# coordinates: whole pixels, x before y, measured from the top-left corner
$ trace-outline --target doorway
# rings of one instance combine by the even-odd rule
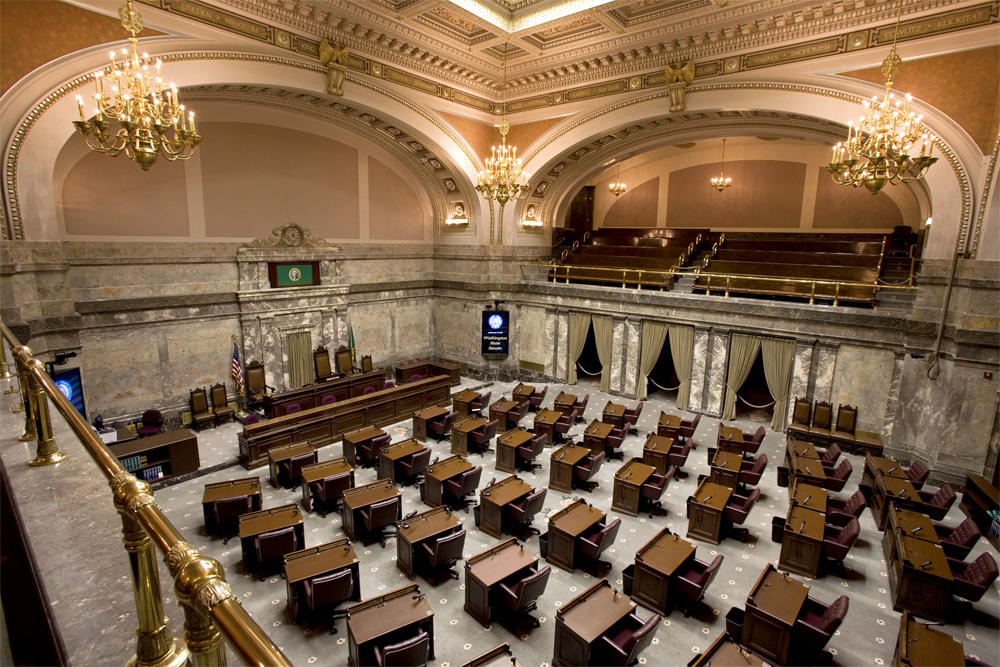
[[[764,368],[762,351],[758,350],[749,374],[737,391],[737,399],[734,417],[747,417],[756,422],[770,423],[773,417],[775,401],[768,387]]]
[[[594,331],[593,322],[591,322],[588,329],[583,349],[576,362],[578,382],[600,385],[600,381],[603,370],[603,365],[600,360],[597,349],[595,332]]]
[[[287,334],[286,339],[287,361],[289,388],[298,388],[311,383],[313,379],[313,367],[311,337],[310,332],[306,332]]]
[[[647,397],[651,398],[676,400],[680,383],[675,367],[669,339],[665,342],[655,365],[647,377]]]

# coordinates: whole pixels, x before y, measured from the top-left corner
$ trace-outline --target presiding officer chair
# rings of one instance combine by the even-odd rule
[[[207,394],[203,388],[200,387],[190,391],[190,403],[192,419],[194,427],[199,429],[206,425],[214,425],[215,421],[215,416],[208,404]]]

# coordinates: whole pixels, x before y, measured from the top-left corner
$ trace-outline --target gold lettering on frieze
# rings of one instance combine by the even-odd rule
[[[458,103],[489,112],[491,106],[489,101],[484,99],[473,96],[457,90],[453,90],[451,93],[451,99]]]
[[[565,97],[569,101],[624,92],[627,90],[627,80],[619,80],[602,84],[571,90],[566,92]]]
[[[518,100],[508,103],[507,108],[510,112],[534,109],[550,105],[552,103],[548,95],[543,96]]]
[[[319,43],[299,36],[294,36],[292,49],[297,52],[319,58]]]
[[[401,71],[388,67],[383,67],[385,79],[399,83],[415,89],[430,93],[435,95],[439,93],[439,86],[427,80],[407,74]]]
[[[835,53],[839,51],[841,38],[837,37],[817,42],[750,55],[746,57],[745,69],[750,69],[767,66]]]
[[[718,75],[720,71],[720,65],[718,61],[715,61],[698,64],[695,66],[695,79],[700,78]]]
[[[176,12],[216,26],[226,28],[247,36],[264,41],[270,41],[270,30],[268,26],[256,22],[250,21],[236,15],[225,12],[188,0],[170,0],[170,8]]]
[[[972,26],[990,23],[994,13],[992,4],[976,7],[971,9],[901,24],[899,28],[899,39],[905,40],[937,33],[951,31]],[[894,25],[876,30],[875,41],[876,45],[891,44],[896,32]]]

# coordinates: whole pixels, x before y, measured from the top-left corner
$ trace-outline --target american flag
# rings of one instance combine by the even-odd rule
[[[234,379],[238,392],[242,394],[244,390],[243,381],[243,376],[239,352],[237,345],[234,340],[233,347],[233,353],[232,358],[231,373]]]

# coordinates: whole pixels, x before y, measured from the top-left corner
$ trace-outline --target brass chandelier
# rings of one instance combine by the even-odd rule
[[[912,182],[924,176],[925,172],[938,159],[932,156],[934,137],[927,132],[921,122],[922,116],[910,110],[911,94],[899,97],[892,90],[893,81],[902,63],[896,49],[903,0],[901,0],[897,14],[892,46],[882,65],[882,73],[885,78],[885,91],[881,100],[876,96],[863,102],[864,112],[855,129],[853,121],[849,123],[847,140],[833,147],[833,155],[827,167],[836,183],[856,187],[864,186],[873,194],[877,194],[887,183],[896,184]],[[910,151],[921,141],[920,156],[911,156]]]
[[[96,112],[89,120],[85,117],[82,96],[76,95],[80,118],[72,122],[92,150],[114,157],[123,152],[145,170],[149,169],[161,154],[168,161],[190,159],[203,138],[197,133],[193,111],[187,111],[179,101],[178,92],[174,84],[165,85],[160,73],[162,62],[158,59],[153,61],[147,53],[139,55],[137,35],[143,28],[141,14],[133,7],[133,0],[129,0],[119,11],[122,25],[129,34],[130,48],[110,53],[110,67],[94,72]]]
[[[620,174],[621,176],[621,162],[619,162],[617,167],[616,180],[608,185],[610,193],[617,197],[625,193],[627,189],[627,185],[621,181]]]
[[[500,146],[492,146],[492,155],[484,160],[486,168],[479,173],[476,189],[484,199],[498,202],[502,208],[507,201],[524,198],[528,190],[528,176],[523,172],[521,159],[516,157],[517,147],[506,144],[506,137],[509,132],[509,126],[506,116],[506,103],[504,101],[502,119],[499,128],[501,139]],[[507,45],[505,44],[503,64],[503,87],[506,87],[506,57]]]
[[[722,192],[732,185],[732,177],[725,177],[724,170],[725,148],[726,138],[722,138],[722,158],[720,166],[720,172],[719,176],[710,178],[710,186],[721,193]]]

